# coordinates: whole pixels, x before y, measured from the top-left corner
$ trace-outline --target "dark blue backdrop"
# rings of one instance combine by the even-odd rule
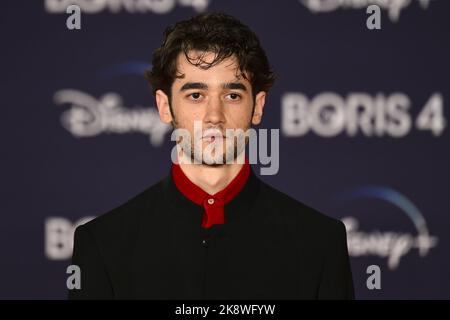
[[[390,1],[391,7],[382,9],[380,30],[367,30],[366,1],[312,1],[295,0],[273,1],[174,0],[146,1],[78,0],[82,9],[80,30],[67,30],[65,7],[78,1],[43,1],[4,1],[0,4],[1,64],[2,138],[0,252],[0,298],[66,298],[66,268],[70,263],[72,233],[76,224],[112,209],[166,175],[170,166],[171,134],[157,119],[154,100],[142,75],[167,25],[203,11],[221,10],[236,16],[256,31],[279,78],[266,103],[265,116],[261,128],[280,128],[280,169],[277,175],[261,178],[314,208],[346,222],[357,298],[450,298],[450,203],[449,136],[447,122],[450,95],[449,80],[450,34],[449,1]],[[381,290],[368,290],[366,268],[373,263],[381,267]]]

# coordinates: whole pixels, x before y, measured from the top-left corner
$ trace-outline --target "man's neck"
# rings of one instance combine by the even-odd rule
[[[244,164],[235,163],[225,164],[217,166],[212,166],[201,164],[188,164],[180,163],[180,167],[189,180],[209,194],[212,195],[224,189],[238,174],[243,165]]]

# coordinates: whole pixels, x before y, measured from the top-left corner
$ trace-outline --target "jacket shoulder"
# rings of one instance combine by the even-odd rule
[[[92,220],[84,224],[83,227],[88,229],[95,234],[100,235],[110,235],[112,236],[117,235],[120,230],[133,228],[137,227],[137,224],[140,218],[143,214],[151,214],[153,205],[157,199],[160,199],[162,195],[162,181],[161,181],[147,188],[118,206],[98,216]]]
[[[339,234],[341,234],[343,230],[345,233],[345,226],[342,221],[329,216],[318,210],[290,196],[266,183],[261,180],[261,198],[266,208],[271,208],[270,212],[276,212],[276,214],[293,228],[297,230],[301,230],[308,234],[313,233],[317,236],[329,236]]]

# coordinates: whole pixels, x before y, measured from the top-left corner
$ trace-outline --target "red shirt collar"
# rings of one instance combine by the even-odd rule
[[[202,225],[204,228],[208,228],[214,224],[221,224],[225,222],[224,211],[224,205],[231,201],[242,189],[246,183],[250,174],[250,167],[247,156],[245,162],[238,174],[224,189],[212,195],[209,194],[191,181],[189,179],[184,173],[179,164],[172,164],[172,178],[179,191],[187,198],[198,205],[204,206],[205,214],[203,218]]]

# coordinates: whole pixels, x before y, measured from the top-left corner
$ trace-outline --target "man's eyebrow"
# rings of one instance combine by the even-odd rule
[[[179,91],[184,91],[192,89],[208,89],[208,85],[204,83],[200,82],[187,82],[181,87]],[[222,88],[225,89],[231,89],[238,90],[247,91],[247,89],[245,85],[239,82],[228,82],[222,84]]]
[[[226,82],[228,83],[224,83],[222,86],[223,89],[233,89],[238,90],[247,91],[247,89],[245,85],[240,82]]]
[[[199,82],[187,82],[181,87],[179,91],[185,91],[191,89],[206,89],[208,88],[207,84]]]

